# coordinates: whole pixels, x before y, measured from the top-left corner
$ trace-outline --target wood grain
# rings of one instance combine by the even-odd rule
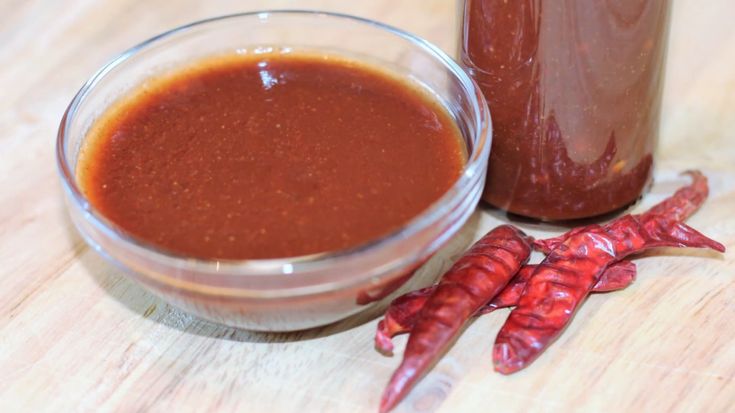
[[[417,33],[452,53],[456,45],[457,4],[451,0],[175,1],[127,0],[23,1],[0,1],[0,312],[0,411],[126,411],[376,412],[381,389],[400,360],[381,356],[373,350],[374,312],[318,330],[287,334],[256,334],[207,323],[175,310],[132,283],[84,245],[66,216],[56,175],[53,147],[58,121],[73,94],[94,70],[121,50],[165,29],[204,17],[260,8],[320,8],[375,18]],[[639,259],[639,281],[622,293],[592,296],[558,343],[529,369],[509,378],[491,372],[491,344],[507,312],[501,311],[476,321],[400,407],[397,412],[548,411],[641,411],[722,412],[735,410],[735,253],[662,252]],[[675,4],[656,184],[638,208],[653,204],[685,181],[676,174],[687,168],[702,168],[710,177],[713,195],[690,223],[735,250],[735,25],[735,3],[730,0],[677,0]],[[468,226],[455,242],[466,242],[507,218],[497,211],[482,209],[476,215],[476,230]],[[424,270],[437,272],[452,260],[446,252]],[[522,224],[534,234],[551,234],[559,228]],[[397,339],[398,357],[406,339]]]

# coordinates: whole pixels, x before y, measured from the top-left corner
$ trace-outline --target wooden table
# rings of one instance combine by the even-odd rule
[[[0,411],[306,411],[375,412],[382,388],[400,359],[383,357],[373,350],[374,313],[321,329],[292,334],[258,334],[210,324],[174,309],[123,277],[82,242],[67,218],[56,173],[53,149],[58,120],[74,93],[93,71],[121,50],[158,32],[196,19],[250,9],[296,7],[335,10],[378,19],[419,34],[452,52],[456,43],[457,5],[451,0],[176,1],[90,0],[63,1],[5,0],[0,3],[0,307]],[[478,319],[397,411],[459,412],[568,411],[735,411],[735,256],[677,250],[639,259],[639,281],[621,293],[591,296],[560,341],[528,370],[506,378],[492,371],[490,348],[506,312]],[[711,179],[712,197],[690,223],[735,250],[735,4],[729,0],[677,0],[675,6],[656,184],[641,207],[649,205],[685,182],[676,172],[701,167]],[[504,218],[502,214],[483,210],[473,217],[479,228],[460,234],[466,242]],[[406,339],[397,339],[398,357]],[[445,265],[447,253],[433,263]]]

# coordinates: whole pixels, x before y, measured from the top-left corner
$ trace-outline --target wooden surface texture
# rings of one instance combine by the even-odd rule
[[[397,338],[397,356],[386,359],[372,348],[376,312],[317,330],[286,334],[258,334],[211,324],[176,310],[137,286],[85,245],[72,227],[64,207],[54,159],[54,143],[59,119],[77,89],[99,66],[127,47],[174,26],[214,15],[266,8],[316,8],[345,12],[383,21],[419,34],[454,54],[457,32],[457,4],[451,0],[270,1],[0,0],[0,411],[108,411],[375,412],[383,386],[398,363],[406,337]],[[735,411],[735,108],[735,2],[731,0],[676,0],[674,10],[662,127],[655,185],[638,208],[648,206],[687,181],[676,174],[688,168],[702,168],[711,179],[711,199],[689,222],[731,249],[724,255],[687,251],[663,251],[638,259],[639,277],[634,285],[620,293],[591,296],[561,339],[530,368],[509,378],[492,372],[491,345],[507,311],[482,317],[470,326],[448,354],[395,411],[400,412],[527,412],[565,411],[718,412]],[[483,208],[453,243],[463,245],[506,218],[500,213]],[[436,271],[449,263],[452,255],[445,251],[426,271]],[[535,234],[551,230],[525,225]]]

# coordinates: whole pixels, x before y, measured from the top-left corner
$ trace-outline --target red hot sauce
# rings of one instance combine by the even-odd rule
[[[494,135],[484,199],[489,203],[517,214],[547,220],[562,220],[595,216],[621,208],[635,201],[651,180],[654,147],[657,140],[670,0],[466,0],[462,61],[483,91],[491,107]]]
[[[90,132],[77,171],[84,191],[94,208],[124,231],[159,248],[177,254],[206,259],[254,259],[287,257],[347,249],[371,241],[396,230],[438,200],[456,181],[466,161],[458,129],[448,112],[426,92],[394,76],[365,64],[334,57],[275,53],[210,60],[150,81],[102,115]]]

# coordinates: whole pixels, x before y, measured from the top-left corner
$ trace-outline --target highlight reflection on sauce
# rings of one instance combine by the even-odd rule
[[[615,210],[632,202],[641,194],[651,177],[654,145],[657,139],[669,10],[669,0],[466,0],[462,61],[483,90],[493,112],[494,138],[484,199],[495,205],[521,215],[552,220],[588,217]]]

